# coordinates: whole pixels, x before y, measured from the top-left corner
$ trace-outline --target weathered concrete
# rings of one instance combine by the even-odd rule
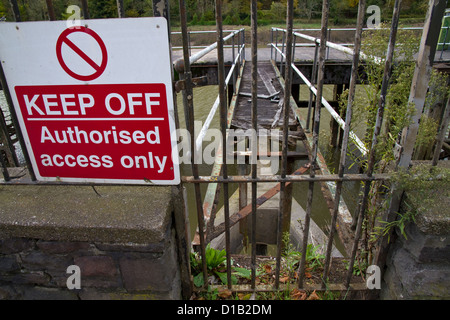
[[[129,187],[121,186],[95,187],[98,194],[91,187],[85,186],[0,186],[0,236],[4,238],[10,236],[36,238],[50,240],[79,241],[157,243],[164,239],[164,235],[171,218],[170,213],[172,208],[170,187]]]

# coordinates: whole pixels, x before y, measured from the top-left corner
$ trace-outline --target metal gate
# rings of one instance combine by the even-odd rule
[[[205,291],[208,287],[207,249],[211,240],[224,232],[226,271],[222,284],[215,287],[236,291],[279,291],[288,288],[343,291],[367,289],[365,283],[351,284],[353,269],[360,247],[359,243],[371,185],[375,181],[390,181],[389,174],[374,174],[375,148],[378,142],[392,67],[399,16],[400,0],[395,1],[386,59],[378,62],[384,64],[384,77],[380,92],[375,128],[370,148],[366,147],[350,129],[359,63],[360,59],[377,59],[361,53],[361,37],[366,7],[365,0],[360,0],[353,49],[330,42],[328,38],[329,0],[323,0],[321,38],[315,38],[293,30],[293,0],[287,0],[286,29],[272,28],[271,63],[282,90],[269,91],[268,95],[261,94],[258,87],[257,2],[251,1],[250,60],[246,61],[246,48],[245,29],[229,31],[225,38],[222,22],[222,0],[215,0],[216,42],[192,55],[187,24],[185,0],[179,0],[180,18],[183,57],[173,63],[181,79],[174,84],[175,91],[182,94],[186,126],[190,136],[190,159],[192,175],[182,177],[182,184],[173,188],[179,203],[186,201],[185,184],[193,184],[198,224],[197,233],[193,238],[193,246],[199,253],[203,287],[194,289],[191,276],[190,255],[191,248],[187,229],[186,206],[175,210],[175,219],[181,255],[184,297],[189,297],[193,290]],[[437,43],[436,28],[439,29],[445,7],[445,1],[431,0],[423,31],[421,45],[409,100],[415,104],[417,112],[412,124],[405,131],[398,144],[398,167],[408,168],[411,160],[429,77]],[[263,132],[259,129],[258,98],[271,99],[278,95],[278,121],[281,125],[281,152],[269,152],[263,155],[254,143],[244,150],[235,150],[229,139],[240,139],[229,134],[237,101],[242,95],[249,99],[251,134],[243,145],[249,146],[248,140],[255,139]],[[352,234],[345,280],[340,283],[330,283],[329,276],[332,269],[332,249],[339,222],[342,217],[342,188],[345,181],[363,181],[359,209],[350,220],[356,228]],[[306,213],[303,223],[303,236],[299,258],[294,275],[295,285],[286,283],[281,276],[283,244],[283,234],[291,210],[292,186],[296,183],[308,184]],[[313,206],[313,193],[319,183],[330,208],[331,218],[320,284],[315,286],[306,285],[308,244]],[[258,261],[256,232],[258,228],[257,209],[276,193],[280,195],[278,214],[276,221],[276,245],[274,278],[271,284],[257,284]],[[328,48],[334,48],[352,55],[352,67],[345,120],[337,114],[323,96],[325,60]],[[198,137],[194,133],[194,121],[193,88],[204,80],[192,77],[191,65],[215,49],[217,53],[217,74],[219,94]],[[250,219],[249,247],[250,251],[250,285],[233,285],[232,278],[231,227],[246,218]],[[322,106],[326,109],[343,130],[338,172],[334,175],[329,172],[319,150],[319,135]],[[221,138],[213,169],[209,176],[201,176],[195,157],[217,109],[219,110]],[[14,134],[21,140],[17,122],[12,111],[12,125],[2,116],[2,160],[3,183],[35,183],[33,176],[30,181],[13,181],[6,166],[18,166],[11,138]],[[313,42],[315,48],[312,77],[308,79],[294,64],[296,40],[301,38]],[[298,75],[310,90],[307,119],[302,118],[291,92],[293,73]],[[367,162],[366,172],[357,174],[346,173],[346,158],[350,142],[355,145]],[[295,120],[308,152],[305,156],[289,151],[290,120]],[[392,184],[389,192],[392,199],[385,218],[387,222],[395,220],[403,191]],[[258,175],[258,160],[265,156],[276,157],[280,170],[272,175]],[[383,270],[389,246],[389,233],[381,239],[372,264]],[[237,213],[230,210],[230,184],[239,185],[240,203]],[[436,166],[448,122],[448,102],[433,161]],[[238,175],[229,175],[229,155],[233,160],[239,154],[249,160],[239,167]],[[168,1],[153,0],[154,15],[169,17]],[[224,221],[220,224],[214,224],[220,194],[222,194]],[[246,66],[251,80],[251,93],[240,91]],[[229,73],[225,74],[224,48],[227,42],[232,55]],[[258,198],[258,184],[275,182],[275,186]],[[306,157],[309,163],[299,168],[292,168],[292,159]],[[119,17],[124,17],[122,1],[117,0]],[[18,22],[20,17],[16,1],[11,2]],[[201,195],[200,184],[209,185],[205,197]],[[84,16],[88,18],[87,1],[82,1]],[[246,202],[248,186],[250,190],[250,204]],[[51,1],[47,1],[51,20]]]

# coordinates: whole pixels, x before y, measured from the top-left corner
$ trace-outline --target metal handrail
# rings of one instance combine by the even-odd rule
[[[218,95],[212,107],[198,136],[196,140],[196,149],[197,151],[201,150],[204,136],[206,135],[206,131],[207,131],[218,108],[220,103],[219,95]],[[225,80],[225,85],[229,85],[228,84],[234,72],[234,70],[240,58],[242,53],[245,48],[245,44],[242,44],[241,48],[240,48],[236,57],[231,67]]]
[[[348,48],[342,44],[335,43],[327,40],[325,43],[326,46],[340,51],[353,56],[355,51],[349,48]],[[320,45],[320,39],[312,36],[296,32],[293,32],[294,36],[296,36],[313,42]],[[373,56],[364,54],[365,53],[361,52],[360,55],[362,59],[366,60],[370,59],[377,63],[381,63],[382,59],[378,57]],[[272,28],[272,31],[277,31],[286,32],[286,30],[281,28]]]
[[[210,45],[202,50],[190,56],[189,59],[190,64],[194,63],[207,54],[213,50],[217,48],[217,42],[214,42],[214,43]],[[182,58],[178,58],[174,63],[174,65],[177,71],[182,72],[184,69],[184,59]],[[236,35],[237,34],[244,31],[244,28],[241,28],[241,29],[234,31],[225,37],[223,39],[224,42],[230,39]]]
[[[339,125],[343,130],[345,127],[345,122],[333,108],[326,99],[322,95],[322,103],[326,109]],[[357,136],[353,131],[350,131],[349,136],[363,155],[366,155],[368,151],[364,144]],[[302,79],[314,95],[317,95],[317,90],[311,83],[303,73],[296,67],[293,62],[291,65],[293,69]],[[275,49],[284,57],[286,55],[278,48],[272,44]]]

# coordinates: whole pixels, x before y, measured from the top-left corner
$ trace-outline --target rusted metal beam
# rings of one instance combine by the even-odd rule
[[[309,159],[309,155],[307,153],[301,152],[292,151],[288,151],[287,155],[288,159],[297,160],[302,160]],[[276,157],[280,157],[282,156],[282,152],[277,151],[279,152],[268,152],[262,153],[258,152],[257,155],[257,159],[264,160],[268,160],[273,159]],[[252,152],[250,151],[236,151],[233,153],[235,157],[250,157],[252,156]]]
[[[257,0],[252,0],[250,8],[251,12],[251,71],[252,83],[251,88],[252,90],[251,95],[252,99],[251,106],[251,120],[253,132],[252,140],[253,140],[252,146],[253,150],[252,151],[253,157],[251,157],[251,170],[252,178],[257,178],[257,162],[254,155],[257,151],[256,137],[257,123],[258,88],[257,83],[258,74],[257,63]],[[255,289],[256,283],[256,222],[257,224],[256,216],[257,202],[256,204],[257,189],[257,185],[254,181],[251,185],[251,204],[245,208],[249,207],[248,209],[252,214],[251,224],[252,228],[251,235],[251,287]]]
[[[381,131],[385,107],[387,91],[392,72],[393,57],[399,21],[400,7],[401,0],[396,0],[394,4],[390,35],[389,40],[387,54],[384,69],[383,77],[378,104],[377,114],[375,124],[372,140],[371,148],[369,153],[368,162],[366,173],[368,176],[372,176],[375,165],[375,160],[376,148],[378,141],[378,137]],[[355,233],[355,237],[352,250],[346,282],[347,287],[348,286],[353,272],[353,267],[355,260],[361,234],[362,230],[362,224],[364,219],[366,208],[368,204],[368,199],[371,186],[371,183],[367,182],[364,186],[360,209],[358,215],[357,225]]]
[[[49,18],[50,21],[55,21],[56,19],[53,4],[53,0],[46,0],[46,2]]]
[[[122,0],[116,0],[117,6],[118,17],[121,18],[125,18],[124,1]],[[153,8],[155,8],[155,0],[153,3]],[[169,20],[168,15],[166,15],[167,20]],[[169,23],[168,25],[170,25]]]
[[[324,79],[325,59],[327,36],[328,23],[330,0],[323,0],[322,9],[321,32],[321,39],[319,51],[319,60],[317,80],[317,85],[316,104],[314,116],[314,120],[312,129],[313,133],[312,140],[311,168],[315,168],[317,161],[320,117],[322,102],[322,96]],[[304,230],[302,248],[302,255],[298,272],[298,287],[303,288],[303,283],[306,264],[306,253],[309,234],[309,228],[311,216],[313,195],[314,187],[314,183],[310,181],[308,190],[307,199],[306,212],[304,224]],[[315,170],[310,170],[310,176],[314,178]]]
[[[223,44],[224,46],[222,19],[222,0],[216,0],[216,20],[217,42],[218,73],[219,94],[220,102],[220,128],[222,135],[222,154],[227,155],[227,133],[226,135],[227,127],[227,103],[225,93],[225,79],[224,56],[224,51]],[[229,188],[228,183],[224,182],[223,187],[224,209],[225,227],[225,245],[226,253],[227,275],[227,284],[229,290],[232,285],[231,280],[231,275],[230,240],[230,230],[229,207],[229,193],[228,195]],[[225,164],[222,168],[222,174],[225,179],[228,177],[228,170],[226,162],[226,157],[223,158]]]
[[[219,184],[224,182],[233,183],[270,182],[317,182],[340,181],[344,182],[351,181],[388,181],[392,178],[390,174],[374,174],[370,176],[363,174],[345,174],[341,177],[336,174],[320,174],[313,177],[309,175],[286,175],[283,179],[280,175],[264,176],[253,178],[250,176],[230,176],[226,179],[219,175],[203,176],[196,178],[193,176],[182,176],[181,181],[185,183],[196,183]]]
[[[81,0],[81,3],[83,15],[84,19],[90,19],[90,16],[88,8],[88,0]]]
[[[17,0],[9,0],[10,4],[13,14],[14,18],[16,22],[21,22],[21,18],[20,11],[18,5]]]
[[[187,19],[186,16],[186,8],[184,0],[179,0],[180,16],[181,27],[183,47],[184,71],[183,77],[185,81],[185,86],[183,98],[184,109],[186,118],[186,126],[190,134],[191,166],[194,177],[198,178],[198,166],[195,161],[195,150],[194,127],[193,87],[191,79],[192,77],[190,67],[188,47]],[[200,235],[200,247],[202,264],[202,268],[204,284],[207,284],[206,247],[204,241],[204,219],[202,207],[200,185],[195,182],[194,187],[198,225],[198,231]]]
[[[230,227],[231,227],[241,220],[254,212],[262,205],[267,201],[279,193],[281,188],[281,183],[278,184],[257,198],[250,204],[246,206],[230,217]],[[221,234],[225,231],[225,226],[223,222],[217,226],[214,227],[213,231],[207,235],[207,243]],[[305,173],[309,169],[309,165],[308,163],[294,172],[293,175],[300,175]],[[290,181],[285,183],[286,187],[290,185],[294,182]],[[252,207],[255,206],[255,208]]]
[[[287,155],[289,146],[288,141],[289,120],[290,108],[292,77],[292,55],[293,33],[293,0],[287,0],[286,27],[286,65],[284,69],[284,77],[285,81],[284,92],[283,119],[283,134],[282,147],[281,170],[281,175],[284,179],[288,173],[288,159]],[[278,218],[277,241],[277,246],[275,283],[275,287],[279,288],[279,282],[281,258],[282,242],[282,235],[285,230],[289,228],[290,223],[292,194],[292,186],[287,187],[285,182],[280,182],[280,208]],[[283,59],[280,65],[280,73],[283,73]],[[283,50],[284,48],[284,36],[283,38]]]
[[[352,71],[349,89],[345,123],[338,172],[339,177],[343,177],[345,169],[348,143],[349,138],[353,104],[356,90],[356,83],[358,75],[358,69],[360,54],[362,29],[364,20],[366,0],[359,0],[358,11],[357,25],[355,33],[355,40],[354,53],[352,63]],[[323,284],[327,283],[329,268],[330,268],[331,254],[339,209],[343,182],[339,181],[336,184],[334,200],[334,204],[331,223],[330,232],[327,245],[323,276]]]

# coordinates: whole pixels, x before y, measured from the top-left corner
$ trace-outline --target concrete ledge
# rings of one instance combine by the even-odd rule
[[[18,237],[65,241],[83,241],[111,243],[158,243],[164,240],[168,226],[171,222],[171,214],[173,207],[171,191],[171,187],[159,187],[99,186],[95,187],[96,193],[92,187],[86,186],[37,186],[24,185],[20,186],[0,186],[0,238]]]

